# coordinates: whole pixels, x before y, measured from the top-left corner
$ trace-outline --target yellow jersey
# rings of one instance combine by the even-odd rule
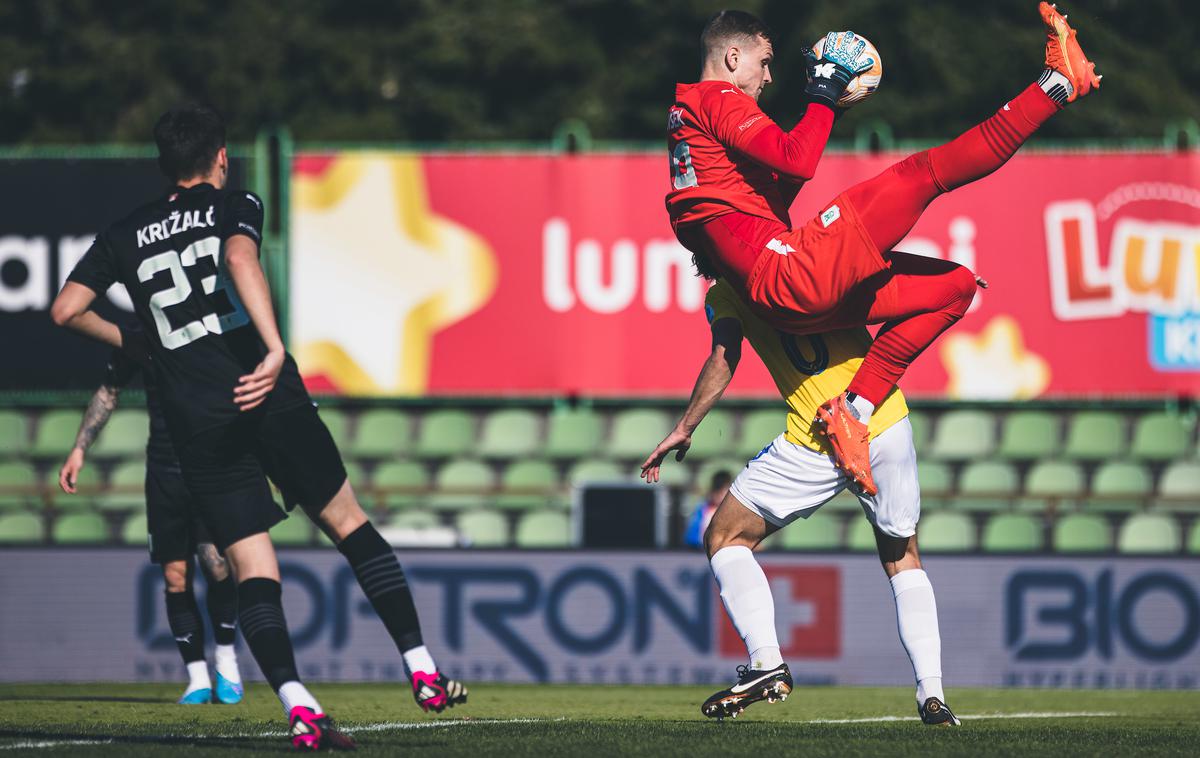
[[[705,309],[709,323],[728,318],[740,322],[744,335],[766,366],[780,393],[789,406],[786,437],[791,442],[822,452],[828,452],[826,439],[815,434],[814,424],[818,407],[829,399],[845,391],[873,341],[865,326],[810,335],[796,335],[778,331],[757,317],[724,280],[719,280],[707,291]],[[872,414],[868,427],[872,439],[906,416],[908,408],[902,392],[895,387]]]

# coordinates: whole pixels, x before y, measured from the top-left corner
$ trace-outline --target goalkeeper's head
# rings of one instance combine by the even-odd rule
[[[765,23],[752,14],[736,10],[722,10],[713,15],[706,24],[701,35],[702,67],[701,80],[715,79],[729,82],[756,100],[760,97],[764,87],[772,81],[770,66],[773,60],[772,33]]]

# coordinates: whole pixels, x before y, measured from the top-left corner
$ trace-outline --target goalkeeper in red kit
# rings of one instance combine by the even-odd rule
[[[1065,17],[1044,1],[1038,8],[1047,29],[1045,68],[1040,77],[990,118],[947,144],[913,155],[835,197],[816,217],[794,227],[787,211],[806,180],[812,178],[831,131],[839,98],[851,80],[875,64],[852,31],[827,36],[821,58],[807,52],[807,112],[789,132],[778,127],[756,104],[763,88],[770,83],[773,49],[769,30],[757,17],[735,10],[714,14],[702,32],[703,66],[699,83],[678,85],[668,121],[672,187],[665,201],[676,236],[693,254],[699,273],[709,279],[724,278],[764,321],[782,331],[804,334],[871,324],[883,324],[846,393],[827,400],[815,419],[829,439],[834,459],[868,494],[876,494],[869,463],[867,421],[917,355],[966,312],[981,281],[966,268],[950,262],[893,251],[935,197],[994,172],[1050,117],[1100,84]]]

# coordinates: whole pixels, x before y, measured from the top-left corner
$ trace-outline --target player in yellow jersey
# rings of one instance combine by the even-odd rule
[[[766,536],[798,519],[808,517],[853,481],[834,464],[823,437],[816,436],[813,424],[819,406],[845,391],[872,342],[865,327],[801,336],[775,330],[753,314],[725,281],[719,280],[707,291],[706,311],[712,334],[712,351],[702,369],[685,412],[673,432],[664,439],[642,465],[642,475],[648,482],[657,482],[662,462],[673,451],[681,461],[691,443],[691,435],[731,382],[745,337],[764,362],[789,408],[786,431],[768,444],[738,475],[705,534],[705,545],[728,615],[745,642],[751,663],[738,667],[739,682],[709,698],[701,708],[706,717],[735,716],[754,702],[783,700],[794,685],[778,644],[770,586],[752,551]],[[871,464],[878,490],[873,496],[854,489],[874,529],[879,555],[894,592],[900,639],[915,669],[918,711],[925,724],[958,725],[958,720],[946,705],[941,683],[941,649],[934,592],[918,556],[916,534],[921,502],[908,408],[900,390],[894,388],[871,415],[869,426]]]

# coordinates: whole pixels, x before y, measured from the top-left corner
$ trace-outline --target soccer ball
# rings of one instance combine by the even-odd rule
[[[875,63],[871,68],[851,80],[837,103],[838,107],[847,108],[864,100],[872,94],[880,85],[883,72],[882,60],[878,51],[870,41],[860,35],[855,35],[866,44],[864,53],[874,59]],[[818,59],[822,59],[824,43],[827,38],[823,37],[812,46],[814,54]]]

